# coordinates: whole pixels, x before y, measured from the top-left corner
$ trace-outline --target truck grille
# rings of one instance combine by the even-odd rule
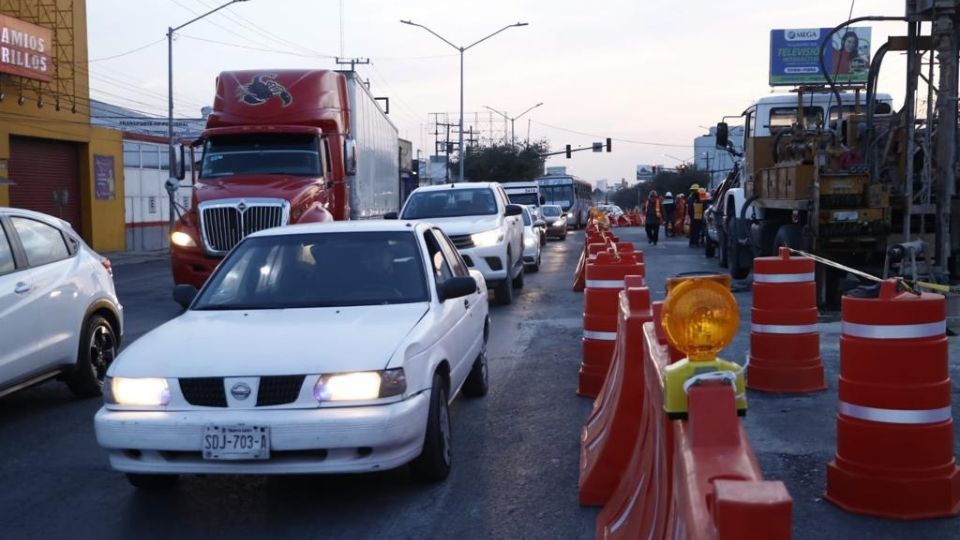
[[[201,224],[205,246],[209,252],[222,254],[227,252],[246,236],[258,231],[287,224],[287,202],[274,200],[264,201],[237,200],[237,201],[220,201],[207,205],[201,204],[200,208]]]
[[[295,402],[299,396],[305,379],[305,375],[288,375],[286,376],[266,376],[260,378],[256,407],[288,404]],[[228,407],[223,377],[205,377],[203,378],[180,378],[179,382],[182,394],[188,403],[195,406],[216,407]]]
[[[461,249],[468,249],[474,247],[474,243],[472,239],[471,235],[454,235],[449,237],[451,241],[452,241],[456,248]]]

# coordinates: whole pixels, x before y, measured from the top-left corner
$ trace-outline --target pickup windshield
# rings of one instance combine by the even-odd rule
[[[477,215],[493,215],[497,213],[497,203],[491,188],[472,188],[466,189],[433,190],[413,193],[409,198],[404,208],[402,218],[410,220],[436,218],[470,216]]]
[[[220,265],[195,302],[193,310],[240,310],[310,308],[429,302],[421,252],[414,232],[390,232],[386,231],[279,235],[251,238],[243,241]]]
[[[322,176],[318,136],[310,134],[244,134],[215,136],[205,142],[201,174],[201,178],[212,179],[240,175],[284,175],[318,177]]]

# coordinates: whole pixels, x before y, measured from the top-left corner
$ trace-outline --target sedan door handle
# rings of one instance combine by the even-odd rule
[[[468,299],[464,299],[464,304],[465,308],[469,308],[469,301]]]
[[[18,282],[15,286],[14,292],[17,294],[26,294],[32,290],[32,286],[24,282]]]

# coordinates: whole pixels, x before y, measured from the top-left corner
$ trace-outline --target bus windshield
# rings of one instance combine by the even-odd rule
[[[541,186],[541,191],[547,204],[552,204],[561,206],[564,211],[568,210],[573,203],[575,198],[573,185],[569,184],[565,185],[545,185]]]

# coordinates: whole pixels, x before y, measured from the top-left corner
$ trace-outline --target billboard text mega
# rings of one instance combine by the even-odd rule
[[[871,29],[867,27],[855,28],[849,27],[829,35],[832,29],[826,28],[800,29],[779,29],[771,31],[769,84],[773,86],[807,84],[822,84],[826,82],[821,66],[820,47],[829,37],[829,41],[823,48],[822,64],[835,82],[845,84],[866,84],[870,59],[871,41],[870,41]]]

